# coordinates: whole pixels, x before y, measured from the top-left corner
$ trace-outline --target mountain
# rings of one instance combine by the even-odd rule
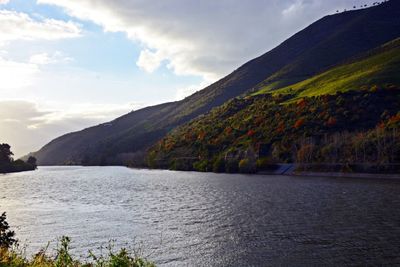
[[[113,121],[62,136],[52,141],[34,154],[40,165],[73,164],[102,165],[117,164],[142,165],[146,150],[177,126],[184,124],[233,98],[249,92],[256,92],[262,87],[264,91],[277,89],[313,77],[314,75],[392,40],[400,36],[400,2],[393,0],[371,8],[346,12],[324,17],[293,36],[274,49],[259,57],[245,64],[226,77],[183,100],[150,107],[127,114]]]
[[[149,166],[156,168],[168,168],[181,170],[247,172],[261,168],[263,164],[277,162],[333,163],[342,164],[349,162],[368,164],[400,164],[400,38],[395,40],[354,59],[290,86],[275,90],[263,88],[258,92],[231,100],[207,114],[177,128],[151,148],[148,155]]]

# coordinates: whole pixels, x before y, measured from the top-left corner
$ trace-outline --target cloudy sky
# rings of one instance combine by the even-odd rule
[[[356,5],[374,2],[367,0],[217,0],[53,0],[0,0],[0,142],[10,143],[17,157],[37,149],[59,135],[110,120],[129,111],[162,102],[179,100],[229,73],[242,64],[274,47],[296,32],[324,15],[335,13],[336,10],[351,9]]]

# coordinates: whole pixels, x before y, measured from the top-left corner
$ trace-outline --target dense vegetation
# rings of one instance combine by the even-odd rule
[[[242,172],[253,172],[267,168],[276,163],[300,163],[304,166],[308,164],[318,164],[323,169],[333,169],[338,170],[337,166],[345,166],[348,170],[367,171],[383,171],[383,165],[386,171],[400,171],[399,165],[400,161],[400,135],[398,131],[400,116],[400,39],[396,39],[388,43],[310,78],[287,87],[273,90],[267,86],[261,87],[259,91],[240,98],[236,98],[204,115],[178,128],[163,139],[150,150],[148,157],[148,163],[150,167],[184,170]]]
[[[28,158],[26,162],[20,159],[16,160],[12,159],[13,153],[12,154],[11,149],[10,145],[6,144],[0,144],[0,173],[4,173],[17,172],[34,170],[37,168],[36,159],[36,158],[31,156],[29,157]]]
[[[134,111],[111,122],[103,124],[57,138],[45,146],[41,150],[34,154],[38,159],[39,164],[45,165],[68,164],[101,165],[110,165],[114,164],[140,166],[144,164],[143,159],[147,149],[153,145],[173,129],[225,103],[231,99],[252,91],[257,91],[260,87],[267,91],[282,88],[313,77],[317,74],[353,57],[357,56],[386,43],[400,36],[400,2],[394,0],[370,8],[351,11],[324,17],[298,33],[267,53],[245,64],[226,77],[181,101],[169,103]]]
[[[108,255],[96,255],[90,251],[88,257],[89,261],[84,262],[80,260],[74,259],[70,252],[70,239],[67,237],[62,237],[56,251],[55,255],[49,255],[46,247],[34,255],[31,259],[27,259],[22,249],[19,248],[18,242],[15,238],[15,233],[9,229],[10,227],[6,220],[6,215],[4,212],[0,217],[0,266],[3,267],[155,267],[155,265],[139,256],[137,252],[130,253],[125,248],[115,253],[110,245],[108,248]]]
[[[387,88],[379,88],[375,87],[342,93],[301,98],[295,102],[287,103],[293,96],[289,94],[285,95],[271,95],[255,96],[235,99],[205,115],[177,129],[159,142],[150,150],[148,160],[150,167],[202,171],[253,172],[275,162],[326,163],[368,163],[383,164],[400,162],[400,135],[399,131],[400,115],[400,88],[389,84]]]

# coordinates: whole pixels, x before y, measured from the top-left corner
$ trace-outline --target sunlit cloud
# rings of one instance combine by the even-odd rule
[[[66,56],[60,52],[56,52],[52,54],[44,53],[36,54],[31,56],[27,62],[14,61],[7,58],[7,52],[0,53],[0,89],[7,90],[17,89],[26,87],[34,84],[35,79],[41,74],[40,67],[42,65],[61,63],[68,63],[74,60],[70,57]],[[6,56],[2,56],[3,53]]]
[[[69,21],[68,22],[52,19],[35,20],[29,15],[25,13],[7,10],[0,10],[0,47],[3,48],[0,52],[0,89],[6,90],[10,90],[22,88],[32,85],[35,79],[40,73],[40,65],[69,61],[71,59],[58,52],[51,55],[44,53],[32,55],[30,59],[24,61],[20,59],[16,60],[9,55],[8,50],[12,48],[13,41],[49,41],[70,38],[75,38],[81,36],[81,29],[79,25],[73,22]],[[6,0],[1,3],[6,3]]]
[[[62,53],[58,51],[54,53],[50,55],[50,54],[45,52],[43,53],[36,54],[31,56],[29,60],[30,63],[38,65],[43,65],[59,63],[64,63],[73,61],[73,58],[66,56]]]
[[[139,58],[137,62],[137,66],[150,73],[156,70],[161,64],[165,57],[163,57],[159,51],[157,52],[151,52],[151,51],[147,49],[142,51],[141,52]]]
[[[38,65],[30,63],[17,62],[5,59],[0,56],[0,89],[4,89],[7,90],[19,88],[28,86],[28,85],[32,84],[33,80],[35,76],[39,71]]]
[[[79,25],[71,21],[66,21],[68,22],[52,19],[46,19],[39,21],[34,19],[25,13],[7,10],[0,10],[0,44],[6,42],[16,40],[55,40],[69,38],[75,38],[81,36],[81,29]]]

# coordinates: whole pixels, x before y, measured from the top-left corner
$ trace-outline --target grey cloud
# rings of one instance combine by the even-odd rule
[[[9,143],[12,147],[12,149],[17,157],[39,149],[40,147],[49,142],[55,137],[70,132],[80,130],[90,125],[94,125],[108,121],[129,111],[131,105],[121,106],[105,106],[83,107],[81,111],[73,113],[69,112],[53,111],[43,111],[35,103],[27,101],[0,101],[0,143]]]
[[[131,38],[143,43],[144,49],[151,49],[156,52],[154,58],[150,58],[148,53],[143,54],[144,58],[138,61],[141,67],[148,70],[152,70],[157,66],[156,61],[160,64],[163,60],[167,60],[170,67],[180,74],[194,74],[201,75],[212,80],[228,73],[245,62],[263,53],[277,45],[288,37],[324,15],[333,13],[338,9],[351,9],[353,5],[357,5],[374,2],[367,0],[355,0],[350,3],[348,0],[257,0],[250,1],[232,0],[206,0],[202,1],[194,0],[179,0],[159,1],[137,0],[116,0],[112,1],[104,0],[38,0],[39,3],[46,3],[65,7],[70,14],[81,18],[91,20],[103,26],[106,30],[126,32]]]
[[[39,118],[49,113],[50,112],[39,111],[34,103],[25,101],[12,100],[8,101],[0,101],[0,121],[14,121],[25,122],[34,120]]]

